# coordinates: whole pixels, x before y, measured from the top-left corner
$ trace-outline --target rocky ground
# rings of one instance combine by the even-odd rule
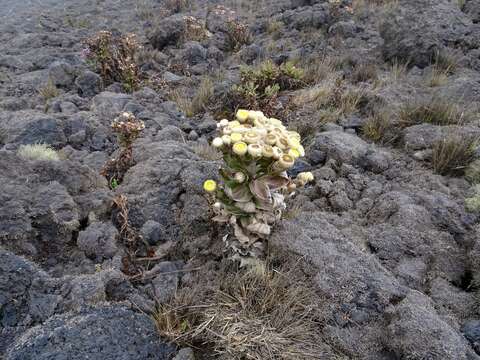
[[[277,64],[294,61],[312,77],[299,88],[280,92],[274,108],[275,114],[304,134],[307,157],[292,172],[311,170],[317,179],[291,201],[298,214],[281,222],[271,242],[308,259],[323,315],[318,341],[326,352],[313,358],[391,360],[410,359],[467,360],[480,359],[479,259],[480,251],[479,207],[466,210],[465,199],[473,196],[472,176],[465,178],[463,166],[445,171],[438,167],[442,142],[454,135],[457,142],[479,136],[480,74],[480,2],[476,0],[306,0],[250,1],[74,0],[0,1],[0,358],[5,360],[52,359],[193,359],[192,352],[161,338],[150,315],[156,303],[167,302],[179,287],[188,286],[189,274],[197,269],[199,255],[219,259],[211,247],[218,234],[209,221],[208,204],[202,189],[203,180],[217,177],[218,166],[206,144],[215,134],[219,105],[227,102],[232,85],[240,83],[240,64],[253,66],[269,58]],[[83,40],[101,30],[135,33],[143,47],[138,58],[144,81],[138,90],[127,94],[121,83],[106,84],[82,56]],[[100,171],[107,160],[118,153],[118,144],[109,124],[122,111],[133,112],[147,126],[134,145],[135,165],[128,170],[122,183],[113,190]],[[126,265],[128,246],[123,242],[117,202],[121,194],[127,199],[129,224],[148,244],[149,254],[138,254]],[[225,16],[208,10],[216,4],[230,8],[238,23],[247,25],[252,35],[247,43],[232,49],[225,31]],[[44,143],[57,150],[60,161],[28,160],[17,153],[21,145]],[[193,16],[207,26],[207,36],[193,40],[186,35],[185,15]],[[414,112],[410,106],[428,103],[434,115]],[[208,78],[211,94],[204,99],[198,95]],[[478,148],[468,161],[480,157]],[[447,148],[446,154],[454,154],[457,148]],[[195,109],[188,105],[203,100]]]

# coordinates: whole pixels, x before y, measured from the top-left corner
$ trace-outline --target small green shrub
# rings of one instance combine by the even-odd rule
[[[275,64],[270,60],[268,60],[255,67],[246,66],[241,68],[240,73],[241,80],[239,84],[233,86],[227,99],[226,107],[231,111],[240,108],[250,108],[255,109],[262,108],[266,114],[271,115],[275,114],[275,108],[277,104],[277,97],[280,91],[296,89],[304,85],[303,79],[304,71],[290,62],[283,63],[279,66]]]
[[[83,52],[83,55],[101,75],[103,80],[106,85],[119,81],[127,92],[132,92],[138,89],[140,84],[140,70],[136,60],[136,54],[140,48],[134,34],[120,35],[115,35],[108,31],[101,31],[96,34],[85,41],[86,47]]]
[[[56,151],[46,144],[30,144],[26,145],[21,145],[18,150],[18,155],[25,159],[33,160],[52,161],[56,161],[60,160],[60,159]]]
[[[433,167],[435,172],[442,175],[459,175],[463,174],[470,163],[474,160],[475,150],[479,143],[479,139],[476,137],[464,137],[457,135],[451,135],[435,143],[433,147],[432,161]]]

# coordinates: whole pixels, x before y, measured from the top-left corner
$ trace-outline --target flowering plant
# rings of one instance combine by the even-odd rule
[[[281,218],[282,212],[286,207],[285,195],[293,193],[297,187],[302,186],[313,180],[313,175],[309,172],[300,173],[294,181],[289,176],[286,171],[293,166],[296,159],[306,155],[298,132],[287,130],[280,120],[266,117],[261,111],[238,110],[236,120],[230,121],[223,119],[217,125],[221,135],[212,140],[212,145],[223,152],[224,165],[220,170],[222,184],[218,186],[214,180],[206,180],[203,187],[207,192],[212,193],[215,199],[214,207],[215,221],[231,224],[234,236],[232,239],[224,238],[228,246],[233,252],[233,257],[244,263],[249,259],[263,257],[266,243],[275,222]]]
[[[138,119],[132,113],[124,112],[114,119],[111,125],[112,130],[117,134],[118,141],[121,148],[118,158],[108,160],[102,169],[100,174],[107,178],[112,189],[116,188],[123,179],[124,174],[130,167],[134,165],[133,152],[133,142],[138,138],[140,134],[145,128],[144,122]]]

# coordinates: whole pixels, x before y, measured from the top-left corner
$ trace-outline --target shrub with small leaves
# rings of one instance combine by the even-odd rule
[[[111,32],[107,31],[101,31],[96,34],[85,41],[86,48],[82,52],[83,56],[99,71],[105,84],[109,84],[115,82],[121,82],[127,92],[131,92],[138,89],[140,82],[140,70],[136,60],[136,54],[140,47],[134,34],[120,35],[115,35]]]
[[[263,258],[266,242],[276,221],[281,220],[282,212],[286,207],[285,195],[292,194],[297,187],[303,186],[314,179],[310,172],[300,173],[294,181],[289,176],[286,171],[292,167],[297,159],[305,155],[300,136],[297,132],[287,130],[280,120],[266,117],[261,111],[238,110],[235,121],[224,119],[217,124],[221,135],[212,141],[212,145],[223,152],[224,166],[219,170],[223,184],[219,185],[213,180],[204,181],[204,189],[213,195],[214,221],[228,223],[232,227],[234,236],[225,239],[228,248],[231,252],[233,259],[240,260],[242,264],[247,264],[254,258]]]
[[[132,113],[124,112],[113,121],[111,125],[112,129],[117,135],[118,140],[121,150],[118,158],[110,160],[106,163],[100,173],[108,179],[110,187],[114,189],[120,184],[123,179],[124,175],[129,168],[134,165],[133,152],[133,143],[138,137],[145,127],[143,122],[135,117]]]

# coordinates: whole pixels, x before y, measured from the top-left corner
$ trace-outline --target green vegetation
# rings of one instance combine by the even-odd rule
[[[135,34],[119,35],[114,35],[108,31],[101,31],[96,34],[85,41],[86,48],[84,51],[84,56],[100,74],[103,80],[106,85],[116,82],[121,82],[126,92],[132,92],[138,89],[140,84],[140,70],[136,60],[136,55],[140,47],[137,42]]]

